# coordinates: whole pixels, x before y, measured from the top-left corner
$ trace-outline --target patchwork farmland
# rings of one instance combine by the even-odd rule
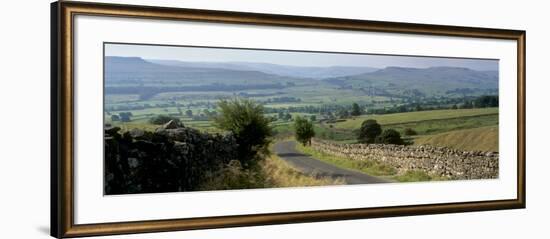
[[[222,155],[214,155],[216,163],[223,166],[200,167],[214,172],[204,172],[205,178],[195,178],[201,185],[186,185],[187,190],[210,190],[265,187],[399,182],[487,177],[494,178],[498,165],[499,112],[498,105],[498,72],[446,66],[421,68],[399,67],[311,67],[241,62],[187,62],[171,60],[153,60],[136,57],[120,57],[106,56],[104,116],[105,128],[111,144],[121,148],[129,140],[137,155],[151,154],[138,147],[142,143],[154,147],[170,147],[179,152],[191,152],[186,147],[195,150],[203,147],[213,151],[222,148],[232,155],[232,159],[224,159]],[[464,170],[460,164],[450,163],[453,173],[448,174],[440,170],[435,174],[424,169],[434,166],[441,158],[429,157],[429,164],[417,158],[407,159],[423,165],[423,170],[413,170],[415,166],[407,163],[407,170],[401,170],[402,164],[342,153],[337,150],[323,150],[323,144],[338,149],[358,148],[357,152],[382,157],[394,149],[406,152],[429,148],[431,152],[447,152],[438,157],[462,158],[455,155],[463,155],[473,165],[487,165],[476,160],[490,160],[490,173],[467,169],[475,176],[456,176]],[[249,142],[247,137],[255,137],[256,128],[246,136],[238,135],[249,130],[244,126],[227,122],[232,120],[253,124],[261,122],[266,137],[258,140],[262,145],[254,145],[244,150],[239,146]],[[371,153],[363,148],[377,149],[378,145],[404,145],[397,147],[385,147],[383,153]],[[312,130],[305,139],[299,133],[304,125]],[[211,141],[232,143],[231,147],[209,145]],[[183,158],[170,153],[171,161]],[[193,155],[185,155],[186,160],[193,160]],[[352,175],[342,178],[335,176],[346,174]],[[292,159],[284,155],[299,155]],[[312,140],[317,143],[312,146],[308,145]],[[229,117],[228,113],[240,112]]]

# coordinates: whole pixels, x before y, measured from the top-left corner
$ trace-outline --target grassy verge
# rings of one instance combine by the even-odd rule
[[[297,144],[296,149],[301,152],[310,155],[315,158],[342,168],[360,171],[370,175],[388,179],[400,182],[409,182],[432,181],[437,181],[446,180],[446,178],[432,176],[422,171],[408,171],[403,174],[398,174],[396,169],[387,165],[370,161],[358,161],[332,155],[317,151],[310,147]]]
[[[442,177],[438,177],[430,175],[425,172],[416,170],[410,170],[412,171],[408,171],[401,175],[397,175],[392,178],[396,180],[396,181],[401,182],[412,182],[431,181],[444,181],[449,179]]]
[[[314,177],[306,175],[298,171],[275,155],[271,155],[261,162],[254,169],[243,169],[237,161],[232,162],[220,171],[207,176],[208,180],[201,185],[201,190],[218,190],[241,189],[266,188],[291,187],[319,186],[328,185],[339,185],[344,184],[344,180],[336,180],[326,177]]]
[[[344,184],[344,180],[335,180],[331,178],[325,177],[314,177],[306,175],[298,171],[277,156],[276,155],[272,155],[263,162],[262,168],[263,172],[268,176],[268,180],[273,187],[288,187],[311,186],[334,185],[339,185]]]
[[[360,171],[370,175],[375,176],[389,177],[393,176],[398,172],[395,168],[385,165],[381,164],[371,161],[358,161],[340,157],[332,155],[317,151],[312,148],[308,146],[304,146],[300,144],[297,144],[296,149],[301,152],[307,154],[311,155],[312,157],[334,165],[344,168]]]

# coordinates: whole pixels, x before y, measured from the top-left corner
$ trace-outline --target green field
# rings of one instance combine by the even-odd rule
[[[289,159],[292,155],[272,145],[278,142],[288,140],[300,141],[296,149],[314,158],[341,167],[397,182],[409,182],[447,180],[446,176],[433,175],[439,168],[410,165],[388,164],[387,156],[380,154],[360,160],[330,155],[331,151],[306,146],[314,140],[325,140],[340,144],[357,144],[359,132],[362,142],[377,144],[400,144],[396,147],[375,145],[385,150],[405,151],[409,145],[436,145],[465,150],[498,151],[499,123],[499,82],[498,61],[480,59],[474,70],[470,67],[472,59],[451,59],[426,61],[408,57],[404,60],[397,60],[403,56],[383,56],[385,62],[375,62],[376,55],[351,54],[243,49],[231,49],[212,47],[181,47],[181,51],[170,45],[170,59],[149,59],[138,49],[131,51],[133,56],[119,56],[118,46],[106,44],[104,48],[103,81],[103,111],[105,155],[105,192],[145,193],[159,192],[287,187],[344,184],[343,173],[317,165],[312,176],[298,169]],[[378,121],[362,128],[362,122],[370,119]],[[412,157],[425,157],[426,150],[423,154],[410,152]],[[438,161],[445,160],[446,156],[436,156]],[[143,47],[124,43],[124,47]]]
[[[465,150],[498,151],[498,108],[482,108],[476,109],[438,110],[401,113],[367,116],[363,116],[341,122],[330,124],[320,124],[315,127],[317,137],[341,143],[355,143],[358,131],[362,122],[367,119],[374,119],[381,124],[383,129],[394,129],[401,133],[409,142],[416,144],[424,144],[440,146],[445,146]],[[418,135],[408,136],[404,136],[405,129],[413,129]]]
[[[353,119],[347,120],[344,122],[335,123],[333,127],[344,129],[355,129],[360,128],[362,122],[367,119],[374,119],[382,125],[386,125],[407,123],[431,120],[445,119],[467,117],[471,116],[494,115],[498,115],[498,108],[478,108],[476,109],[459,109],[423,111],[378,115],[368,115],[357,117]]]
[[[414,143],[418,145],[427,144],[431,145],[453,147],[468,150],[490,151],[497,152],[499,151],[498,142],[498,126],[488,126],[490,127],[485,127],[462,130],[458,130],[434,135],[430,135],[419,137],[414,140]]]
[[[364,116],[347,119],[331,124],[327,123],[315,122],[314,126],[316,137],[341,143],[356,143],[357,132],[362,122],[367,119],[375,119],[380,123],[383,129],[395,129],[412,143],[417,144],[424,144],[453,147],[458,149],[469,150],[498,151],[498,108],[481,108],[473,109],[438,110]],[[121,127],[124,132],[136,128],[151,130],[157,129],[159,125],[150,124],[148,120],[152,116],[164,113],[176,113],[176,108],[163,109],[154,108],[133,111],[132,122],[111,122],[107,116],[105,121]],[[208,132],[215,133],[223,132],[214,126],[210,120],[194,120],[188,117],[177,116],[184,125]],[[274,133],[280,137],[292,136],[294,132],[293,121],[277,120],[271,123]],[[404,136],[405,129],[413,129],[418,135],[410,136]],[[301,113],[291,113],[293,118],[299,116],[308,117],[313,114]],[[265,114],[269,116],[275,116],[275,114]]]
[[[476,145],[481,145],[477,149],[498,150],[498,143],[477,142],[482,139],[491,142],[498,142],[498,133],[477,136],[461,133],[446,135],[444,133],[483,127],[498,127],[498,108],[450,109],[467,100],[452,94],[442,95],[429,94],[430,96],[422,98],[404,95],[372,95],[363,88],[346,88],[317,80],[315,81],[298,81],[291,87],[243,90],[239,91],[170,91],[158,93],[148,98],[143,98],[138,94],[121,93],[117,94],[106,94],[105,99],[105,123],[121,127],[124,132],[135,128],[154,130],[161,126],[148,123],[151,118],[160,115],[165,115],[177,118],[186,126],[212,133],[222,133],[212,123],[212,112],[217,112],[217,101],[233,97],[241,97],[253,100],[263,105],[266,110],[265,116],[273,118],[271,125],[277,138],[284,138],[294,135],[293,120],[298,116],[309,117],[315,115],[314,128],[316,137],[341,143],[356,143],[357,132],[365,119],[374,119],[385,129],[395,129],[409,142],[419,144],[443,145],[467,150],[475,148],[460,141],[460,137],[465,137]],[[350,112],[352,104],[359,104],[363,113],[359,116],[341,116],[342,111]],[[112,117],[128,112],[132,114],[130,122],[112,121]],[[401,106],[406,107],[405,113],[394,113],[387,111],[377,114],[368,113],[380,110],[396,109]],[[404,133],[406,129],[413,129],[417,135],[407,137]],[[281,113],[290,114],[292,119],[281,118]],[[420,106],[425,110],[414,110],[415,105]],[[167,83],[161,86],[167,87],[171,85]],[[440,110],[427,110],[431,107]]]
[[[498,124],[498,114],[492,114],[490,115],[470,116],[453,118],[445,119],[431,120],[417,121],[395,124],[389,124],[383,125],[383,128],[392,128],[397,130],[402,133],[403,133],[405,129],[410,128],[416,131],[420,135],[425,135],[436,134],[450,131],[466,129],[496,125]]]

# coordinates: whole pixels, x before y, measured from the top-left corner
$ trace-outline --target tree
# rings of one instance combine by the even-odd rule
[[[114,121],[120,121],[120,117],[117,115],[111,115],[111,120]]]
[[[417,132],[411,128],[407,128],[404,130],[404,134],[408,136],[417,135]]]
[[[382,132],[382,130],[380,124],[378,124],[376,120],[370,119],[366,119],[362,124],[359,133],[358,137],[358,141],[364,143],[374,143],[377,136],[378,137]]]
[[[188,109],[185,113],[187,117],[193,117],[193,113],[192,110]]]
[[[123,122],[130,122],[131,120],[132,113],[130,112],[120,112],[119,115],[120,121]]]
[[[317,118],[316,119],[316,115],[311,115],[310,117],[310,121],[315,122]]]
[[[376,139],[376,143],[387,144],[403,145],[404,143],[403,139],[401,137],[400,133],[393,129],[387,129],[383,131],[381,135],[379,135]]]
[[[465,109],[469,109],[473,108],[473,103],[470,101],[465,101],[461,108]]]
[[[214,123],[218,128],[232,132],[238,145],[237,152],[241,163],[244,168],[249,168],[255,166],[258,161],[262,159],[262,155],[269,154],[268,146],[272,135],[272,129],[269,125],[269,119],[264,116],[264,110],[263,106],[249,99],[234,98],[230,100],[222,100],[218,103],[219,113],[214,119]]]
[[[313,125],[311,122],[304,118],[299,116],[296,116],[294,121],[295,133],[295,137],[302,145],[311,144],[311,138],[315,136]]]
[[[361,109],[357,103],[353,103],[352,108],[351,115],[354,116],[358,116],[362,114]]]

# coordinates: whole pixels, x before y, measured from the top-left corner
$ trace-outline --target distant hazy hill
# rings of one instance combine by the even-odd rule
[[[228,69],[208,67],[188,66],[178,66],[158,64],[147,61],[137,57],[105,57],[105,64],[106,84],[149,84],[154,83],[165,84],[188,85],[207,85],[211,84],[242,85],[242,84],[251,85],[284,84],[289,81],[295,82],[295,80],[289,77],[285,77],[247,69],[239,70]]]
[[[170,60],[146,60],[158,64],[173,66],[193,67],[204,68],[211,68],[235,70],[260,71],[265,73],[291,77],[320,79],[353,75],[371,72],[378,70],[377,68],[367,67],[334,66],[326,67],[307,67],[283,65],[264,63],[240,62],[189,62]]]
[[[494,71],[477,71],[466,68],[454,67],[409,68],[399,67],[388,67],[380,70],[353,76],[339,77],[328,79],[326,81],[342,87],[353,88],[358,88],[368,90],[372,87],[378,90],[394,93],[401,93],[413,90],[417,90],[423,93],[429,94],[434,93],[443,93],[458,89],[468,89],[473,91],[480,90],[494,90],[498,89],[498,72]]]
[[[397,67],[389,67],[377,70],[367,67],[347,67],[343,66],[327,67],[299,67],[260,63],[237,62],[219,63],[189,62],[158,60],[146,60],[136,57],[105,57],[106,86],[119,86],[134,87],[138,86],[157,87],[158,91],[189,91],[206,90],[213,91],[220,90],[269,89],[293,86],[289,82],[298,85],[308,84],[314,86],[321,82],[331,84],[335,87],[358,90],[362,91],[367,95],[371,94],[404,97],[427,96],[437,94],[477,95],[491,93],[495,93],[498,88],[498,71],[478,71],[466,68],[454,67],[411,68]],[[119,88],[113,92],[133,92],[138,90],[127,90]],[[166,87],[187,87],[169,89]],[[144,88],[140,91],[152,90]],[[322,81],[312,80],[313,79],[322,79]],[[333,75],[345,75],[335,77]]]

